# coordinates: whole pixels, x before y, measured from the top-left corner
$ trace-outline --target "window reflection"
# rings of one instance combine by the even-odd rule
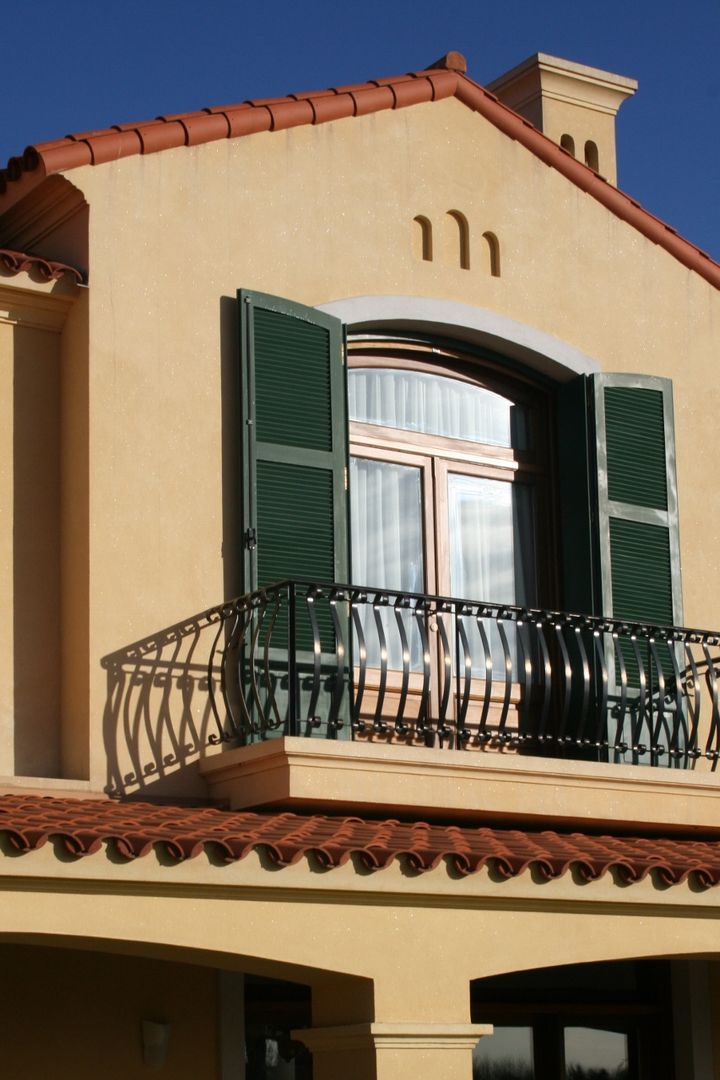
[[[585,1027],[566,1027],[564,1033],[566,1072],[566,1080],[633,1080],[628,1064],[628,1037],[626,1033]]]
[[[528,1026],[495,1026],[493,1035],[481,1038],[473,1051],[473,1080],[534,1080],[535,1074],[533,1064],[533,1035],[532,1028]]]

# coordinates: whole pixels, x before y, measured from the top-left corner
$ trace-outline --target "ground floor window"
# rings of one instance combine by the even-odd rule
[[[475,981],[472,986],[473,1020],[494,1023],[495,1035],[481,1040],[473,1053],[473,1080],[672,1080],[672,1020],[669,964],[658,960],[566,966]]]

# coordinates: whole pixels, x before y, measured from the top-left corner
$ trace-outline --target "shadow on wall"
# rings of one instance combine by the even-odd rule
[[[221,608],[212,608],[125,647],[103,658],[101,662],[107,673],[107,692],[103,723],[103,733],[107,764],[107,793],[117,796],[144,793],[158,795],[176,793],[192,796],[206,794],[204,782],[197,775],[193,786],[191,765],[222,740],[212,706],[210,690],[218,690],[220,674],[213,664],[213,646],[222,629]]]
[[[103,727],[107,764],[107,791],[115,796],[136,794],[205,796],[208,789],[193,765],[221,740],[209,690],[219,691],[220,671],[213,667],[213,647],[220,629],[221,606],[191,617],[104,657],[101,664],[107,673],[107,691]],[[237,302],[234,297],[221,297],[219,311],[221,394],[224,596],[238,596],[242,587],[239,530],[239,384]]]

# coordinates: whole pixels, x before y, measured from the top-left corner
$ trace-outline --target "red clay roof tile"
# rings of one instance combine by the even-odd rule
[[[191,859],[209,847],[228,862],[240,860],[254,850],[263,849],[277,866],[288,866],[311,854],[326,869],[341,866],[353,857],[371,871],[387,868],[397,858],[417,874],[428,871],[445,861],[454,873],[465,876],[486,867],[502,878],[514,877],[531,868],[542,879],[558,878],[571,870],[582,880],[596,880],[611,870],[627,885],[651,876],[661,885],[679,884],[690,878],[696,887],[707,888],[720,883],[720,840],[661,839],[654,837],[629,837],[500,828],[437,825],[424,822],[374,821],[360,818],[274,812],[229,811],[207,806],[181,806],[8,794],[0,798],[0,832],[16,852],[37,850],[51,837],[59,838],[66,852],[77,857],[96,853],[108,842],[123,859],[145,857],[156,845],[176,861]]]
[[[43,280],[56,280],[66,274],[72,278],[79,284],[84,283],[84,277],[80,270],[62,262],[49,260],[39,256],[17,251],[12,249],[0,248],[0,267],[3,271],[12,275],[16,275],[22,272],[37,273]]]
[[[263,131],[277,131],[301,124],[316,124],[387,109],[393,109],[454,96],[539,157],[616,215],[673,255],[680,262],[720,289],[720,264],[586,166],[573,157],[465,74],[467,65],[461,53],[449,52],[423,71],[320,91],[266,99],[253,99],[245,103],[162,117],[155,121],[130,125],[115,125],[106,131],[88,132],[28,147],[22,157],[12,157],[0,175],[0,195],[26,171],[40,170],[39,178],[88,164],[96,165],[137,153],[145,154],[227,137],[232,138]],[[108,136],[120,132],[135,133],[136,139],[108,140]],[[201,113],[214,117],[224,116],[224,122],[202,120]]]

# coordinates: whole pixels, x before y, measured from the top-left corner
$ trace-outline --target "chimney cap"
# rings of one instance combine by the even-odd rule
[[[615,106],[610,111],[616,112],[624,100],[634,94],[638,88],[637,80],[547,54],[538,52],[486,85],[488,89],[502,99],[505,92],[512,86],[535,76],[543,86],[543,92],[552,96],[564,96],[561,87],[573,84],[580,92],[578,96],[586,97],[588,104],[599,104],[601,99],[606,109],[611,100]]]

